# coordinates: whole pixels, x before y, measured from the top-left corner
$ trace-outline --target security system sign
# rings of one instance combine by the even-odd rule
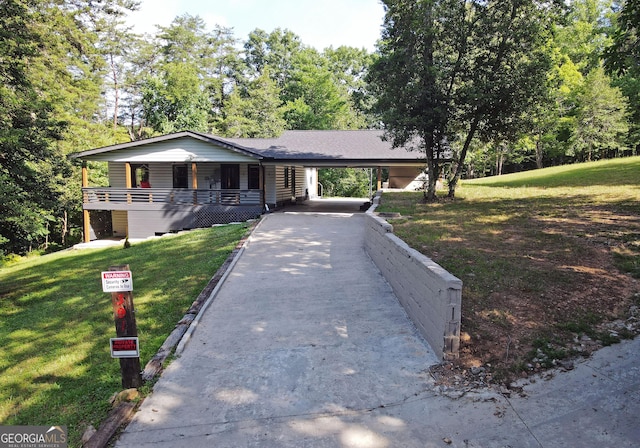
[[[112,292],[133,291],[132,275],[131,271],[107,271],[102,273],[102,282],[103,292]]]

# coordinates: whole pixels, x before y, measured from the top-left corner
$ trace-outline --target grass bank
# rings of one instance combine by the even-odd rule
[[[583,353],[630,334],[622,328],[606,327],[607,322],[626,321],[630,308],[637,300],[638,283],[634,278],[640,278],[640,157],[636,157],[545,169],[511,175],[462,182],[453,201],[445,200],[435,203],[422,203],[422,193],[384,193],[379,211],[401,212],[402,218],[390,220],[398,236],[463,280],[462,341],[461,368],[489,364],[494,374],[502,379],[548,367],[556,360]]]
[[[0,425],[68,425],[71,446],[80,446],[80,436],[88,424],[97,426],[110,411],[109,397],[122,388],[118,361],[110,357],[109,338],[115,336],[110,295],[102,292],[100,273],[112,265],[128,264],[133,274],[134,298],[140,343],[142,367],[151,358],[180,319],[247,230],[247,225],[229,225],[138,243],[127,249],[120,247],[62,252],[28,260],[0,269],[0,339],[2,346],[0,353]]]

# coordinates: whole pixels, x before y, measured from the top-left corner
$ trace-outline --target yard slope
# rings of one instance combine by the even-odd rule
[[[129,249],[116,248],[62,252],[28,260],[0,269],[0,339],[2,346],[0,353],[0,425],[67,425],[69,430],[69,447],[79,447],[81,434],[90,423],[97,427],[110,410],[109,396],[121,389],[119,362],[110,357],[109,339],[115,335],[110,295],[102,292],[100,273],[113,265],[128,264],[133,274],[134,299],[143,366],[151,358],[198,295],[235,247],[247,230],[247,225],[231,225],[222,227],[199,230],[132,245]]]
[[[634,335],[638,330],[640,259],[640,157],[627,158],[559,167],[463,182],[457,192],[457,200],[426,204],[421,201],[422,193],[384,193],[379,211],[399,212],[403,217],[391,221],[398,236],[463,280],[462,340],[460,360],[433,373],[443,380],[466,384],[507,383],[515,377],[525,376],[565,362],[575,356],[587,355],[597,348]]]

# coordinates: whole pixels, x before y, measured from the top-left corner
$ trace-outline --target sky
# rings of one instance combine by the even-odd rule
[[[211,30],[216,24],[233,29],[235,38],[245,41],[251,30],[260,28],[269,33],[277,28],[288,29],[299,36],[303,44],[322,50],[330,46],[335,48],[344,45],[373,51],[380,35],[384,14],[384,10],[380,0],[178,0],[142,0],[140,10],[130,14],[129,22],[137,33],[152,33],[156,31],[155,25],[168,26],[176,16],[187,13],[200,16],[207,24],[207,30]]]

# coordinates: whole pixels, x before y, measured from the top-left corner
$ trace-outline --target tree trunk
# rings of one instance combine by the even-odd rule
[[[476,117],[471,124],[470,128],[468,133],[462,150],[458,159],[457,165],[452,175],[449,180],[449,188],[448,197],[452,199],[455,198],[455,190],[462,173],[467,152],[475,135],[475,133],[478,127],[478,117]]]
[[[464,168],[464,163],[467,153],[476,131],[479,125],[480,115],[479,109],[477,104],[474,116],[472,121],[462,150],[459,157],[455,171],[449,182],[449,192],[448,197],[455,198],[455,190]],[[511,35],[510,32],[505,32],[502,36],[492,66],[492,75],[497,73],[507,50],[507,43]],[[521,5],[523,4],[519,2],[512,2],[511,9],[509,27],[511,27]],[[491,79],[489,85],[494,76],[490,75]]]
[[[110,56],[110,64],[112,72],[112,76],[114,84],[114,103],[113,122],[113,126],[114,132],[117,128],[118,120],[119,98],[119,88],[117,72],[116,66],[114,60],[112,53]]]
[[[504,158],[506,150],[503,145],[499,145],[498,150],[496,156],[496,172],[498,176],[502,175],[503,170]]]
[[[427,161],[427,173],[428,179],[427,188],[424,193],[424,197],[425,201],[430,202],[437,200],[436,190],[436,186],[438,171],[438,166],[437,168],[438,160],[434,157],[433,144],[433,135],[427,132],[427,135],[423,136],[425,154]]]
[[[425,193],[425,201],[431,202],[437,200],[436,189],[436,181],[437,181],[435,165],[432,160],[432,163],[428,163],[427,169],[428,181],[428,187]]]
[[[64,247],[66,240],[66,236],[68,232],[68,214],[66,210],[64,210],[62,220],[61,239],[61,243]]]
[[[535,148],[536,156],[536,165],[538,169],[542,169],[544,167],[543,164],[543,158],[544,154],[542,142],[541,142],[539,138],[536,142],[536,150]]]

